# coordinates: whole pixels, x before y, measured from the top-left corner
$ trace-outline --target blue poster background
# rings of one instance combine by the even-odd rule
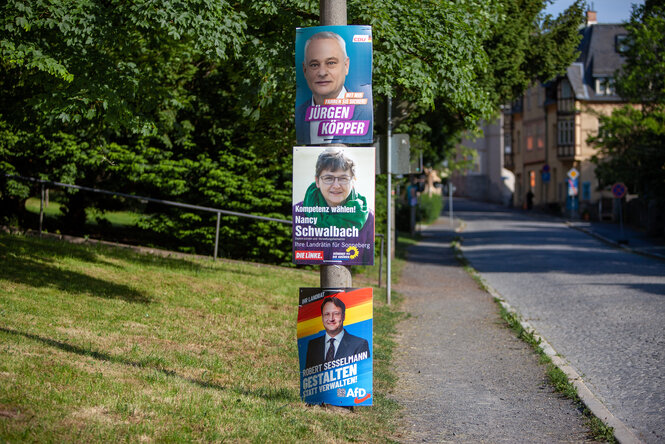
[[[301,398],[308,404],[326,404],[342,406],[373,406],[373,319],[371,318],[358,322],[350,323],[344,322],[344,329],[346,333],[366,339],[369,346],[369,357],[352,362],[346,362],[342,359],[332,361],[322,366],[318,372],[306,368],[306,359],[309,341],[326,334],[323,329],[313,334],[297,338],[298,342],[300,377],[300,390]],[[309,298],[309,302],[300,306],[299,311],[311,309],[319,310],[326,291],[319,288],[300,288],[301,300]],[[354,301],[347,299],[347,311],[353,306]],[[371,288],[360,290],[370,292],[370,306],[371,304]],[[359,289],[345,289],[350,291]]]
[[[305,43],[313,35],[320,32],[329,31],[340,35],[346,43],[347,56],[350,60],[349,71],[344,83],[348,92],[362,92],[364,98],[368,99],[367,105],[355,105],[358,109],[352,120],[369,119],[369,128],[364,136],[337,136],[325,143],[372,144],[373,140],[373,111],[372,88],[372,33],[371,26],[361,25],[352,26],[322,26],[296,29],[295,55],[296,77],[296,123],[297,143],[307,145],[319,143],[309,140],[309,126],[304,117],[304,109],[310,104],[312,95],[303,72],[304,52]],[[362,117],[357,116],[362,111]]]

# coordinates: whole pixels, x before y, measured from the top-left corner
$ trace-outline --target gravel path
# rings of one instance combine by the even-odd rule
[[[453,442],[524,443],[591,442],[584,418],[571,401],[554,392],[547,382],[544,365],[538,365],[538,358],[528,345],[518,339],[500,318],[497,305],[457,263],[450,245],[454,235],[449,228],[447,219],[442,218],[423,231],[423,240],[409,250],[408,262],[395,289],[405,297],[404,310],[411,315],[400,323],[396,359],[396,365],[399,381],[392,397],[404,406],[402,433],[396,438],[401,442]]]

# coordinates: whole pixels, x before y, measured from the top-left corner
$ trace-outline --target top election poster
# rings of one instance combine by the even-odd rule
[[[308,404],[327,404],[341,406],[371,406],[373,402],[373,295],[372,288],[342,288],[338,289],[300,288],[297,335],[299,353],[301,398]]]
[[[375,211],[375,147],[357,147],[317,146],[313,147],[293,147],[293,262],[297,264],[340,265],[374,265]]]
[[[296,29],[296,106],[295,110],[297,145],[316,145],[330,143],[353,144],[372,144],[373,140],[372,58],[372,31],[370,26],[321,26]]]

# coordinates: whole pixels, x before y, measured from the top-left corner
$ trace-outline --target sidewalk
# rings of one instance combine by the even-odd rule
[[[538,364],[538,358],[529,345],[518,339],[499,316],[499,308],[488,293],[481,289],[457,262],[450,244],[455,235],[448,225],[448,219],[442,216],[436,223],[422,230],[423,240],[408,251],[408,263],[396,288],[405,298],[404,309],[410,316],[400,323],[395,360],[399,381],[392,397],[404,406],[401,434],[395,438],[401,442],[507,442],[514,443],[591,442],[584,418],[571,401],[554,392],[546,379],[545,366]]]
[[[605,242],[624,249],[652,257],[665,260],[665,239],[649,237],[645,234],[634,229],[624,226],[622,231],[620,224],[607,222],[598,222],[568,221],[567,224],[571,227],[587,233]]]

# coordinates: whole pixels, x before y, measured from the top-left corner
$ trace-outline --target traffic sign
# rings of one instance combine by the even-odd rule
[[[574,179],[578,178],[579,174],[579,171],[575,168],[571,168],[567,173],[567,174],[569,178],[574,180]]]
[[[578,180],[576,179],[572,178],[568,179],[568,196],[574,197],[573,196],[578,196]]]
[[[627,188],[624,183],[619,182],[615,183],[612,187],[612,193],[614,197],[619,199],[623,197],[627,192]]]

